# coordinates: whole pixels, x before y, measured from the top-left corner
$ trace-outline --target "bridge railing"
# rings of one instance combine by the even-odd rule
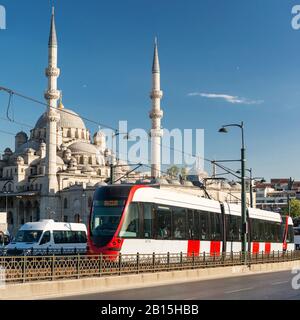
[[[57,255],[42,256],[0,256],[0,280],[9,283],[21,283],[37,281],[51,281],[65,279],[78,279],[88,277],[114,276],[128,274],[151,273],[165,271],[211,268],[233,266],[284,262],[289,261],[300,260],[300,251],[288,251],[284,252],[276,251],[271,252],[261,252],[254,254],[247,253],[243,254],[240,252],[236,253],[210,254],[198,254],[200,255],[179,253],[154,254],[118,255],[106,255],[92,256],[76,254],[78,255],[56,256]]]

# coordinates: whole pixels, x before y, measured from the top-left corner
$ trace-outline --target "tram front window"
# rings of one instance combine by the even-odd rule
[[[123,201],[118,201],[114,202],[110,201],[109,202],[103,201],[97,201],[97,204],[93,208],[93,213],[91,223],[91,232],[92,238],[94,242],[97,246],[103,246],[107,245],[114,235],[117,229],[120,222],[121,216],[124,208]]]

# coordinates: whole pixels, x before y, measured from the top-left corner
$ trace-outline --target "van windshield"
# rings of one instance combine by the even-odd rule
[[[30,230],[20,230],[14,240],[14,242],[21,243],[35,243],[39,242],[41,235],[42,235],[42,231]]]

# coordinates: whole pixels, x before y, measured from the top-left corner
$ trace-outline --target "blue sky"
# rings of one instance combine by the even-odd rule
[[[162,125],[166,128],[205,128],[205,154],[207,158],[226,159],[239,157],[240,133],[234,129],[227,135],[218,134],[218,128],[224,124],[245,121],[248,165],[253,168],[256,176],[273,177],[293,177],[300,180],[299,158],[300,108],[300,31],[291,29],[292,5],[300,4],[300,0],[184,0],[88,0],[84,1],[66,0],[56,0],[56,20],[59,43],[59,65],[61,69],[59,88],[63,90],[65,106],[86,117],[116,127],[119,120],[129,120],[129,128],[150,128],[148,113],[150,109],[151,70],[154,36],[158,36],[162,78],[162,88],[165,94],[162,104],[165,114]],[[47,65],[47,47],[50,18],[50,0],[0,0],[1,4],[5,6],[7,15],[7,30],[0,30],[0,84],[41,100],[47,85],[44,70]],[[15,120],[34,125],[43,110],[40,106],[14,98],[13,111]],[[0,120],[0,128],[14,133],[28,128]],[[0,150],[15,144],[13,136],[0,134]],[[7,95],[0,93],[0,117],[6,117]],[[87,122],[88,127],[94,132],[97,128]]]

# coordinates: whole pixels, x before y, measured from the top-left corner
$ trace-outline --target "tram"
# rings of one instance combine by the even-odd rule
[[[241,207],[235,204],[223,203],[198,196],[168,189],[164,189],[151,185],[112,185],[98,188],[95,192],[90,216],[88,236],[89,254],[105,254],[109,255],[128,254],[150,254],[183,253],[189,256],[202,254],[219,255],[223,253],[240,252],[242,248],[241,237]],[[248,240],[247,249],[253,253],[278,251],[282,252],[294,250],[293,220],[289,217],[283,217],[278,213],[251,208],[247,209]]]

